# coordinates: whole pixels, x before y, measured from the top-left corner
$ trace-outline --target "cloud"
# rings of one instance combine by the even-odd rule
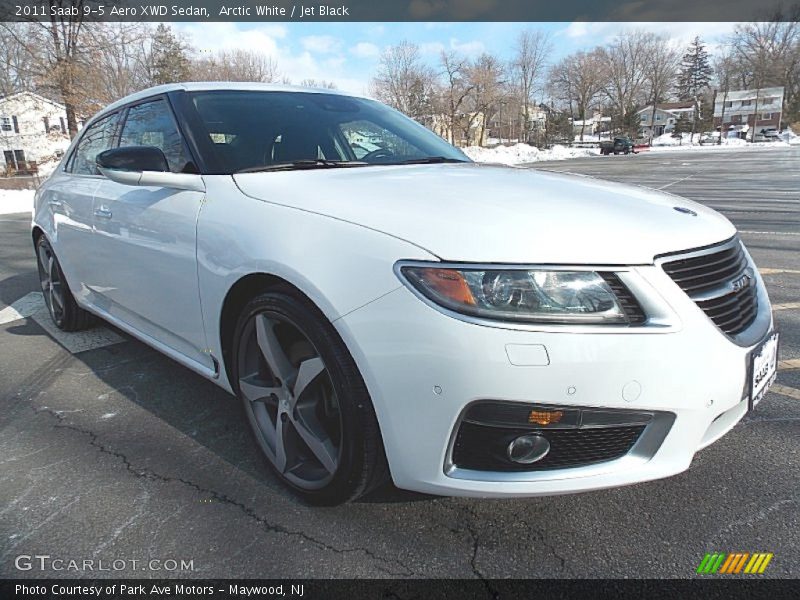
[[[328,35],[311,35],[300,39],[301,44],[306,51],[324,54],[331,54],[339,51],[341,47],[341,39]]]
[[[172,25],[175,30],[187,36],[196,50],[201,53],[211,53],[221,50],[241,49],[257,51],[272,56],[278,56],[278,41],[286,38],[287,32],[285,26],[272,24],[250,29],[240,29],[235,23],[227,22],[204,22],[202,23],[176,23]]]
[[[476,55],[485,51],[485,46],[483,42],[476,40],[461,42],[455,38],[451,38],[450,43],[450,48],[456,52],[468,55]]]
[[[369,42],[359,42],[350,48],[349,52],[353,55],[359,58],[374,58],[380,55],[380,50],[378,46]]]
[[[437,42],[426,42],[418,44],[419,48],[421,54],[426,55],[437,55],[441,53],[445,48],[444,44]]]

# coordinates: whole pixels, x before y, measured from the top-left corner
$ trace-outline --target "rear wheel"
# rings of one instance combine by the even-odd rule
[[[287,287],[264,293],[250,302],[241,315],[235,331],[233,354],[233,383],[260,449],[281,480],[309,502],[329,505],[352,501],[387,480],[387,469],[378,425],[370,398],[356,365],[334,328],[314,305],[296,291]]]
[[[51,246],[43,234],[36,242],[38,270],[44,300],[53,321],[58,328],[65,331],[77,331],[88,327],[93,323],[92,315],[78,306],[70,290],[57,259]]]

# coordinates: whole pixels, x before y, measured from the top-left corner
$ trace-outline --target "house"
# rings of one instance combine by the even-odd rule
[[[583,120],[573,120],[572,123],[574,136],[579,137],[582,131],[585,139],[595,135],[599,135],[610,130],[611,116],[603,116],[601,112],[595,111],[591,118]]]
[[[0,174],[14,174],[20,172],[35,172],[36,164],[61,156],[71,142],[67,127],[66,110],[64,106],[33,92],[26,91],[13,94],[0,98]]]
[[[646,106],[635,113],[639,115],[641,136],[645,138],[656,137],[672,131],[679,118],[683,116],[690,121],[694,121],[694,103],[690,101],[688,102],[681,102],[661,103],[655,105],[655,115],[653,109],[653,105]]]
[[[757,133],[762,129],[772,128],[779,129],[784,97],[784,87],[771,87],[767,88],[722,92],[718,92],[714,109],[714,126],[732,134],[745,134],[754,126]]]

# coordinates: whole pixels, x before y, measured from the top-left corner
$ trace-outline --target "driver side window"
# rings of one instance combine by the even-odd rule
[[[421,150],[393,133],[373,122],[358,120],[340,124],[342,135],[349,145],[357,160],[359,160],[371,153],[381,150],[385,151],[388,155],[411,157],[422,154]]]

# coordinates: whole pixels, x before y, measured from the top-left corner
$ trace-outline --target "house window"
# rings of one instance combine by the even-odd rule
[[[658,114],[656,116],[656,121],[661,121],[662,119],[662,115]]]
[[[11,117],[5,116],[0,117],[0,129],[4,132],[9,132],[13,130],[13,126]]]
[[[25,160],[25,155],[23,150],[7,150],[3,152],[6,165],[6,167],[12,169],[17,170],[24,166]]]
[[[746,106],[751,106],[752,104],[752,100],[742,100],[741,104],[743,107]]]
[[[725,108],[732,108],[733,104],[733,102],[731,101],[725,101],[724,104]]]
[[[762,121],[763,120],[771,120],[772,118],[772,113],[762,113],[760,117]]]
[[[772,97],[769,97],[762,99],[761,104],[763,105],[768,104],[772,104],[774,99]]]
[[[642,122],[647,122],[648,118],[647,114],[644,113],[640,115],[642,116],[640,117]]]
[[[66,125],[65,120],[63,117],[59,117],[60,121],[60,125],[62,133],[66,134],[67,133],[67,129]]]
[[[45,117],[42,117],[45,131],[45,133],[49,133],[49,119],[47,116],[43,116]]]

